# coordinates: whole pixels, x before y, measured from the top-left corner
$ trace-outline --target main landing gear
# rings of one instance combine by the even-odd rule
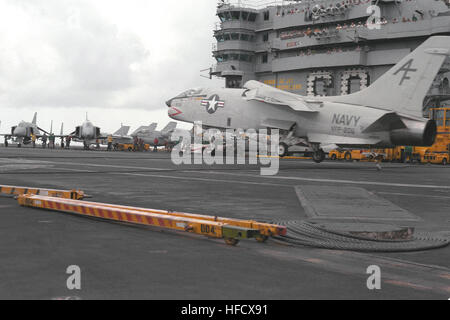
[[[322,149],[318,149],[320,150],[314,151],[313,156],[313,161],[317,163],[320,163],[324,161],[326,156],[324,151]]]

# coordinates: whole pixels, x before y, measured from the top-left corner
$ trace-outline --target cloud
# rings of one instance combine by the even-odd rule
[[[216,85],[199,78],[199,70],[211,66],[211,49],[215,4],[209,0],[181,2],[172,0],[156,4],[152,1],[134,0],[98,0],[94,1],[82,0],[0,0],[0,28],[5,31],[0,34],[0,105],[12,108],[112,108],[129,108],[153,110],[164,107],[164,101],[187,88],[202,85]]]

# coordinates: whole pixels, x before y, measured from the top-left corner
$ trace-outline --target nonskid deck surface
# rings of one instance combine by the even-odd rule
[[[0,267],[0,298],[32,298],[49,299],[76,295],[82,299],[99,298],[216,298],[221,299],[300,298],[429,298],[448,299],[450,294],[450,248],[406,253],[361,253],[287,246],[273,241],[263,244],[248,240],[240,242],[237,247],[229,247],[220,240],[111,223],[64,214],[19,207],[11,198],[0,198],[0,235],[2,263]],[[325,162],[319,165],[306,160],[281,160],[279,175],[262,177],[257,166],[210,166],[202,165],[174,166],[168,153],[85,152],[79,150],[2,149],[0,153],[0,184],[61,189],[81,189],[93,197],[91,201],[263,221],[309,221],[337,223],[361,219],[362,223],[379,222],[411,227],[442,236],[450,236],[450,167],[383,163],[383,170],[378,171],[373,163]],[[362,203],[355,200],[354,206],[350,194],[342,198],[335,212],[322,204],[314,204],[316,218],[307,208],[311,201],[336,198],[339,192],[355,189],[374,203],[380,198],[380,204],[358,214],[354,207],[364,209]],[[75,292],[66,289],[66,268],[71,265],[79,265],[82,271],[82,290]],[[382,290],[368,291],[366,268],[371,265],[379,265],[382,271]],[[398,220],[392,220],[384,213],[376,214],[376,208],[388,208]],[[301,203],[298,190],[308,197],[307,203]],[[321,186],[328,196],[320,194]],[[365,213],[370,219],[364,220]]]

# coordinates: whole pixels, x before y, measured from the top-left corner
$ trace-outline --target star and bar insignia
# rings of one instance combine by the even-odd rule
[[[214,95],[212,95],[209,99],[205,99],[201,101],[201,105],[206,107],[206,111],[211,114],[215,113],[219,107],[223,108],[225,105],[225,101],[221,101],[218,95],[216,94]]]

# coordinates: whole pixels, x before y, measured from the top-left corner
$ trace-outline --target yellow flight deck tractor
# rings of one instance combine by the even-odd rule
[[[118,144],[115,146],[115,150],[120,151],[135,151],[134,148],[134,144]],[[150,145],[149,144],[145,144],[144,146],[144,150],[142,151],[148,151],[150,149]]]
[[[450,108],[431,108],[430,111],[430,118],[436,121],[437,127],[437,134],[435,142],[431,147],[423,148],[416,148],[416,152],[420,157],[420,161],[424,163],[442,164],[445,165],[450,162]]]
[[[367,159],[365,155],[363,150],[331,150],[328,155],[329,159],[334,160],[340,160],[351,161],[355,160],[359,161]]]

